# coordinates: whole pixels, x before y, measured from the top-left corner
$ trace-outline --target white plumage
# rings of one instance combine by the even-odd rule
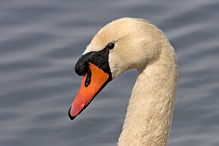
[[[109,64],[112,75],[112,80],[120,74],[128,70],[136,68],[138,71],[136,82],[133,89],[123,127],[123,130],[120,136],[118,143],[119,146],[166,146],[170,132],[172,119],[173,115],[177,81],[178,75],[178,71],[175,53],[173,48],[160,29],[159,29],[148,21],[143,19],[133,18],[120,18],[104,26],[94,37],[91,42],[87,47],[84,53],[85,54],[91,51],[99,51],[105,47],[108,43],[112,42],[116,43],[114,49],[110,50],[109,59]]]

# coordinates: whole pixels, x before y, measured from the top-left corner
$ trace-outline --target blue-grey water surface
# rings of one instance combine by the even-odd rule
[[[101,146],[111,146],[116,145],[122,126],[132,88],[135,81],[136,69],[125,73],[110,83],[74,121],[70,120],[67,115],[68,108],[79,90],[81,79],[74,71],[74,66],[77,60],[83,52],[86,46],[98,30],[107,23],[117,18],[126,16],[146,18],[163,30],[167,37],[173,45],[176,51],[179,67],[179,78],[172,129],[168,145],[173,146],[219,146],[219,0],[187,0],[177,1],[169,0],[165,1],[159,0],[152,1],[138,0],[133,1],[117,0],[106,1],[98,0],[13,0],[0,0],[0,146],[7,146]]]

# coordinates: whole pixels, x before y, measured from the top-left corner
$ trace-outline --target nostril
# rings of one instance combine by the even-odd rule
[[[88,69],[87,76],[85,82],[85,87],[86,87],[90,84],[91,80],[91,76],[92,74],[90,69]]]

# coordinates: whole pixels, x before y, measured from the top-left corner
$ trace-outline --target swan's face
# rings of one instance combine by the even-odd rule
[[[74,119],[91,101],[98,92],[110,81],[115,78],[122,73],[130,69],[137,68],[141,68],[146,66],[153,58],[157,57],[160,52],[159,48],[159,44],[153,40],[156,39],[156,31],[154,31],[155,27],[146,21],[141,19],[124,18],[112,22],[103,27],[94,37],[76,64],[75,70],[77,74],[84,76],[82,82],[81,87],[69,111],[69,115],[71,119]]]

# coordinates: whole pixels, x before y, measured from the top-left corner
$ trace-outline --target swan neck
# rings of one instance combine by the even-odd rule
[[[166,146],[170,132],[172,119],[173,115],[175,96],[176,91],[177,75],[177,67],[174,52],[172,57],[161,55],[159,59],[151,64],[144,68],[138,69],[138,73],[136,82],[134,86],[127,111],[126,117],[124,122],[123,129],[119,139],[118,145],[121,146],[145,145],[149,146]]]

